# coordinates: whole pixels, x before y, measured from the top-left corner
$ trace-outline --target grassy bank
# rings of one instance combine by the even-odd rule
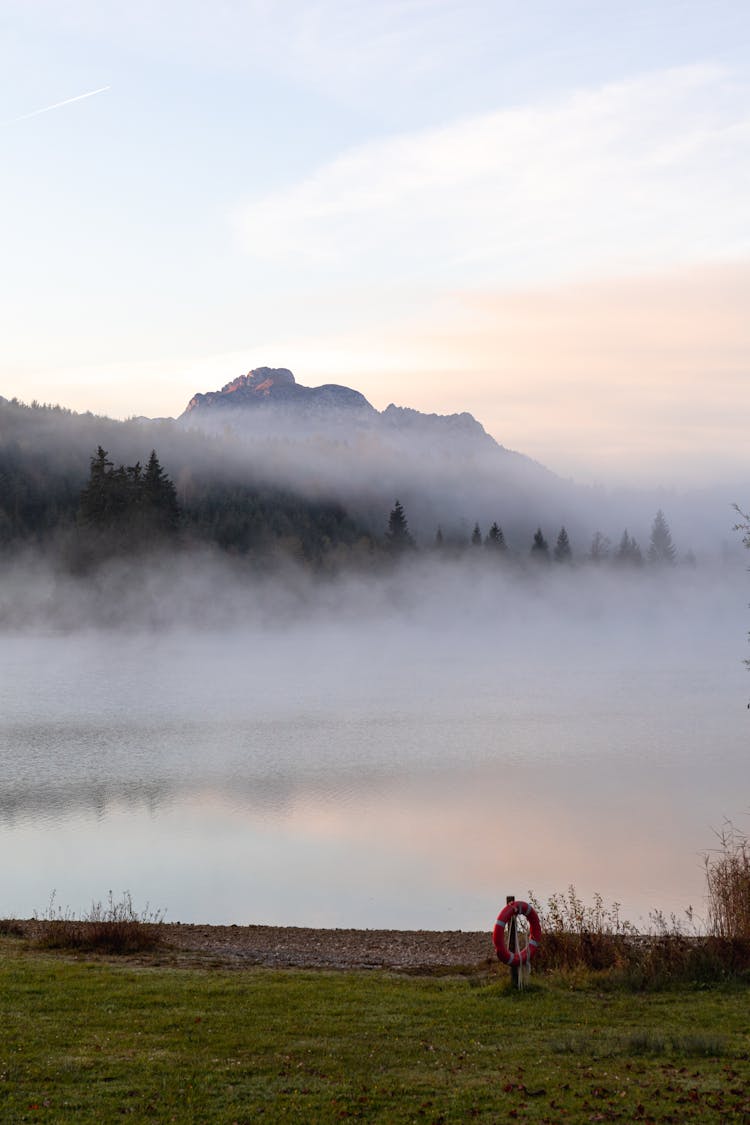
[[[253,969],[239,972],[157,968],[72,959],[33,949],[16,937],[0,938],[0,1121],[96,1122],[133,1121],[223,1123],[258,1121],[337,1122],[348,1119],[387,1122],[537,1121],[749,1122],[750,1118],[750,1022],[747,987],[685,988],[653,994],[598,989],[593,978],[580,979],[575,990],[564,976],[545,977],[523,994],[509,991],[504,971],[467,978]]]

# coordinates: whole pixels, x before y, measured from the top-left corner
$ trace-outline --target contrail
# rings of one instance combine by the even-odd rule
[[[10,124],[31,118],[38,115],[43,114],[64,106],[109,90],[111,87],[108,85],[70,98],[69,98],[12,119],[7,123]]]

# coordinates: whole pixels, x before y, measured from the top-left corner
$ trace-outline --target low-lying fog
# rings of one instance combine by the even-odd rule
[[[720,569],[613,570],[551,566],[522,573],[489,566],[419,560],[385,574],[322,580],[280,564],[259,575],[232,561],[184,555],[175,560],[109,568],[95,583],[63,577],[28,559],[5,568],[0,585],[0,842],[4,855],[3,912],[22,916],[44,909],[53,889],[60,904],[84,911],[92,899],[129,889],[137,904],[165,908],[169,920],[488,929],[505,893],[547,895],[573,884],[586,899],[597,890],[636,920],[653,908],[702,910],[702,856],[726,816],[742,826],[747,807],[748,585],[744,559]]]

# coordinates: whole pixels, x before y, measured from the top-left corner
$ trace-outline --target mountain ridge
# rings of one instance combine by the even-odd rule
[[[338,384],[329,383],[316,387],[308,387],[298,383],[290,369],[264,367],[255,368],[224,385],[219,391],[199,392],[192,397],[178,421],[195,414],[218,409],[266,409],[282,406],[342,410],[347,411],[354,410],[374,414],[378,413],[361,392]]]
[[[374,531],[382,521],[384,508],[397,496],[408,506],[411,526],[420,542],[429,542],[437,526],[458,537],[468,533],[475,521],[503,520],[508,527],[523,526],[526,533],[541,520],[554,520],[579,528],[577,513],[581,500],[577,489],[540,463],[497,442],[470,412],[442,415],[390,403],[383,411],[376,410],[360,391],[335,383],[310,388],[298,383],[290,369],[261,366],[228,382],[219,390],[194,394],[176,424],[239,445],[255,473],[266,474],[308,495],[330,495],[361,515]]]
[[[29,457],[30,497],[45,493],[52,472],[59,480],[60,506],[73,510],[93,451],[101,444],[116,463],[133,464],[154,448],[183,496],[199,481],[226,482],[237,488],[280,489],[310,502],[339,504],[374,535],[381,534],[396,496],[405,507],[411,531],[420,544],[432,543],[438,526],[447,537],[467,541],[476,522],[484,532],[496,520],[511,543],[526,543],[539,526],[549,538],[564,524],[577,552],[599,528],[616,543],[625,527],[643,543],[656,508],[664,509],[676,540],[699,548],[708,541],[729,552],[735,518],[729,503],[743,488],[679,492],[666,488],[619,490],[579,485],[560,476],[533,459],[500,445],[469,412],[450,415],[428,414],[392,403],[379,412],[357,391],[332,383],[320,388],[302,388],[287,368],[256,368],[214,391],[196,395],[179,419],[132,417],[125,421],[54,407],[0,400],[0,460],[9,468]]]
[[[451,431],[488,443],[505,453],[520,457],[554,475],[551,470],[523,454],[512,451],[497,441],[472,414],[466,411],[450,414],[427,413],[391,402],[383,411],[377,410],[361,392],[342,384],[330,383],[309,387],[299,383],[290,369],[260,366],[226,383],[219,391],[196,392],[176,420],[182,424],[193,423],[201,427],[214,421],[226,422],[226,413],[236,413],[236,420],[249,421],[256,410],[271,411],[281,415],[290,408],[300,417],[316,416],[319,421],[369,423],[408,432]]]

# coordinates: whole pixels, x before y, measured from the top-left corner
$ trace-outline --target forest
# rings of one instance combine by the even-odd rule
[[[381,564],[419,552],[447,558],[482,558],[507,565],[585,564],[625,567],[695,565],[690,550],[679,556],[663,511],[653,517],[649,543],[642,548],[626,528],[614,543],[599,530],[586,542],[574,542],[563,524],[551,536],[540,526],[527,538],[519,527],[504,528],[501,514],[484,530],[476,520],[465,534],[437,525],[432,541],[415,542],[404,505],[395,497],[379,528],[332,498],[305,496],[227,464],[208,439],[181,435],[178,443],[171,429],[154,424],[131,427],[133,437],[165,440],[173,464],[163,464],[156,447],[142,447],[142,460],[118,463],[102,442],[122,444],[121,434],[129,425],[35,403],[0,402],[0,551],[7,553],[33,546],[70,569],[79,571],[118,554],[167,549],[180,552],[200,544],[240,556],[260,557],[281,553],[313,568]]]
[[[204,456],[191,468],[189,442],[185,441],[186,455],[179,464],[179,489],[155,449],[144,449],[145,463],[117,464],[100,442],[93,451],[70,441],[38,440],[41,422],[53,427],[61,421],[82,430],[81,439],[96,431],[106,439],[117,436],[117,423],[91,416],[74,416],[58,407],[0,403],[0,551],[10,552],[31,545],[76,569],[122,551],[135,553],[156,548],[182,550],[197,544],[210,544],[228,552],[264,554],[277,549],[313,564],[335,548],[370,540],[337,502],[313,501],[261,480],[242,479]],[[147,436],[153,437],[153,427],[146,427]]]

